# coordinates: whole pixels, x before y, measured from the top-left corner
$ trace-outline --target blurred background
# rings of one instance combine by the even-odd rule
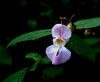
[[[4,54],[9,53],[11,56],[13,60],[12,65],[10,66],[3,64],[0,65],[0,80],[2,80],[13,73],[14,73],[24,67],[25,67],[29,66],[33,64],[33,60],[27,59],[24,58],[25,54],[34,50],[35,51],[43,54],[44,56],[45,52],[43,51],[48,45],[52,44],[52,38],[51,36],[40,39],[36,41],[32,41],[20,43],[15,47],[11,47],[8,49],[7,50],[5,49],[7,45],[11,40],[20,35],[25,33],[37,30],[44,29],[51,29],[53,25],[54,25],[61,22],[60,21],[59,17],[66,17],[68,20],[74,13],[75,15],[71,21],[74,22],[78,20],[90,18],[100,17],[100,0],[4,0],[0,1],[1,8],[0,15],[1,20],[0,29],[0,54]],[[100,56],[97,57],[97,61],[96,65],[94,62],[89,61],[89,60],[77,55],[72,51],[72,58],[66,63],[61,65],[55,66],[50,65],[52,64],[44,65],[39,65],[36,71],[34,72],[29,72],[25,77],[23,82],[32,82],[35,80],[39,81],[41,80],[45,81],[46,80],[55,81],[64,80],[66,81],[74,79],[75,81],[79,81],[89,79],[93,79],[94,75],[93,73],[97,74],[97,66],[100,64],[99,61]],[[57,69],[62,72],[56,76],[55,76],[52,78],[53,73],[47,77],[45,77],[45,73],[41,71],[46,68],[52,68],[50,67],[55,67],[55,71],[57,68],[62,68],[60,69],[61,70]],[[93,31],[97,34],[95,36],[93,35],[88,36],[90,37],[99,37],[100,28],[95,28],[90,30]],[[80,32],[79,30],[77,34],[81,37],[85,37],[83,35],[84,30],[83,30]],[[48,40],[46,43],[45,40]],[[91,78],[87,77],[90,76],[91,76]],[[36,45],[37,47],[37,48],[35,47]],[[76,77],[75,79],[73,78]],[[81,80],[78,79],[80,78]]]
[[[76,16],[72,19],[72,23],[73,22],[80,19],[88,18],[99,17],[100,13],[100,8],[99,3],[100,1],[98,0],[79,0],[81,1],[73,0],[8,0],[5,0],[1,1],[1,20],[0,37],[0,42],[4,44],[8,40],[13,38],[17,35],[23,34],[25,32],[34,31],[32,30],[41,29],[52,28],[52,26],[56,23],[60,23],[60,22],[59,17],[62,16],[66,17],[68,20],[77,10],[78,12],[74,15]],[[33,20],[34,24],[31,24],[31,23]],[[59,22],[57,22],[58,20]]]

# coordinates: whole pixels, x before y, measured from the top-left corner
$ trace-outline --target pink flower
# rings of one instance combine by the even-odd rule
[[[68,41],[71,36],[71,31],[68,27],[67,29],[67,26],[61,24],[57,24],[53,26],[52,31],[53,43],[54,44],[46,48],[46,54],[48,57],[52,62],[52,64],[56,65],[64,63],[69,60],[71,56],[71,52],[65,47],[64,48],[65,45]]]

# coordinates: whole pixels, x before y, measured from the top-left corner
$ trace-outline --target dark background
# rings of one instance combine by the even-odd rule
[[[0,2],[1,8],[0,15],[1,19],[0,30],[0,44],[4,45],[5,46],[13,39],[17,36],[22,34],[36,30],[43,29],[52,28],[52,26],[56,23],[60,23],[59,18],[61,16],[67,17],[69,19],[77,10],[78,12],[77,14],[76,12],[74,19],[73,17],[72,22],[76,21],[80,19],[91,18],[100,16],[100,8],[99,4],[100,0],[4,0]],[[98,65],[86,59],[79,56],[76,57],[76,53],[72,51],[73,52],[71,60],[67,63],[63,65],[60,66],[62,66],[66,69],[65,70],[62,74],[55,78],[50,80],[57,80],[57,81],[62,80],[69,81],[67,80],[81,81],[81,80],[94,79],[94,78],[97,74],[95,73],[98,73],[97,68]],[[7,76],[24,67],[29,66],[34,62],[23,58],[25,53],[27,53],[33,50],[38,51],[39,48],[42,48],[39,51],[40,54],[42,52],[44,55],[43,48],[45,51],[45,47],[48,45],[43,42],[48,39],[49,44],[52,43],[51,40],[51,38],[46,37],[44,40],[44,38],[40,40],[35,41],[34,40],[35,44],[31,41],[27,43],[28,42],[25,42],[18,44],[16,48],[12,48],[8,49],[10,54],[13,56],[13,63],[11,67],[5,65],[0,67],[2,69],[0,73],[1,73],[1,79],[3,79]],[[25,82],[30,82],[34,81],[34,79],[31,77],[35,77],[35,81],[36,80],[43,80],[43,78],[41,78],[41,70],[45,68],[47,66],[43,66],[42,68],[41,64],[38,69],[40,71],[36,71],[36,73],[30,73],[26,75]],[[36,20],[37,22],[37,27],[33,28],[30,27],[27,22],[29,21],[27,20]],[[50,7],[51,10],[52,10],[52,14],[51,14],[47,16],[41,16],[40,14],[49,10]],[[32,47],[35,46],[37,46],[40,47],[36,49]],[[21,55],[20,57],[19,59],[19,55]],[[98,63],[99,65],[99,61],[98,59]],[[44,47],[44,48],[42,47],[43,45]],[[46,4],[44,5],[42,4]],[[48,8],[47,6],[49,6]]]
[[[76,0],[4,0],[2,1],[1,2],[1,19],[0,34],[2,38],[0,38],[1,39],[0,41],[4,39],[3,43],[4,41],[5,43],[5,39],[11,38],[10,40],[17,35],[23,34],[24,32],[28,32],[33,30],[35,30],[31,28],[27,25],[27,21],[30,19],[32,19],[37,20],[38,24],[38,28],[34,28],[36,29],[51,28],[55,23],[55,21],[59,20],[60,15],[61,16],[63,16],[67,17],[68,20],[72,15],[73,14],[77,11],[80,11],[76,13],[74,18],[72,20],[73,22],[79,19],[89,18],[98,17],[99,17],[100,13],[99,0],[78,0],[80,1]],[[41,13],[49,10],[49,8],[44,5],[42,5],[45,4],[51,8],[53,12],[52,15],[48,16],[40,16]],[[42,4],[40,3],[44,3]],[[65,2],[67,3],[64,3]]]

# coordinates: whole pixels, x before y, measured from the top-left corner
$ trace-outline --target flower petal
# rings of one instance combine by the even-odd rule
[[[71,53],[67,48],[63,47],[61,49],[60,47],[58,54],[54,55],[52,58],[52,64],[56,65],[64,63],[70,59],[71,55]]]
[[[63,37],[65,39],[69,39],[71,36],[71,30],[66,26],[61,24],[57,24],[53,26],[52,31],[52,37]]]
[[[51,61],[53,57],[54,56],[57,54],[58,50],[58,48],[56,46],[52,45],[46,48],[46,54]]]

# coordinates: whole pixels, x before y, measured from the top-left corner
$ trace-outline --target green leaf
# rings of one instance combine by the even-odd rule
[[[35,62],[29,69],[29,71],[35,71],[39,64],[39,62]]]
[[[67,43],[67,47],[68,47],[74,51],[81,56],[82,56],[89,59],[89,60],[94,61],[96,60],[95,56],[96,54],[93,48],[89,47],[84,41],[77,36],[73,34],[73,35],[70,40],[68,44]]]
[[[0,64],[4,64],[11,65],[12,61],[12,59],[10,55],[8,54],[6,49],[1,45],[0,46]]]
[[[47,29],[45,30],[39,30],[27,33],[19,36],[12,40],[7,46],[7,48],[10,46],[14,45],[19,42],[31,40],[35,40],[46,36],[49,35],[50,35],[51,31],[51,29]]]
[[[25,58],[31,58],[37,62],[39,62],[41,59],[41,55],[40,55],[37,53],[30,53],[26,54]]]
[[[84,42],[88,45],[92,47],[93,47],[93,49],[96,53],[100,53],[100,39],[98,38],[86,38],[88,39],[84,39]]]
[[[42,63],[44,64],[48,64],[52,61],[46,56],[42,58]]]
[[[50,79],[55,77],[60,74],[64,71],[64,68],[62,67],[51,67],[44,69],[43,74],[47,79]]]
[[[100,17],[95,18],[85,19],[77,21],[74,23],[76,27],[76,29],[87,28],[91,28],[95,27],[100,26]]]
[[[25,68],[11,75],[1,82],[23,82],[23,79],[27,71],[27,68]]]
[[[86,38],[88,39],[84,39],[84,40],[87,44],[91,46],[97,44],[99,41],[100,43],[100,39],[98,38]]]

